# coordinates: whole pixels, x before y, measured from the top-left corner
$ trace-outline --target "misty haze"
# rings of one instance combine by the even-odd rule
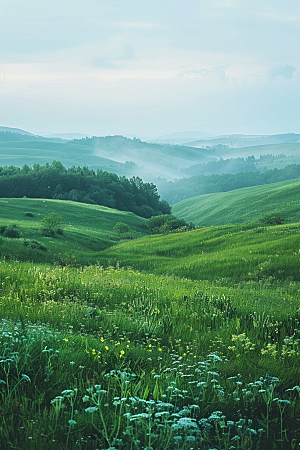
[[[0,363],[0,450],[272,450],[300,450],[300,294],[300,107],[300,26],[300,3],[295,0],[251,0],[153,1],[141,0],[38,2],[17,0],[0,4]]]

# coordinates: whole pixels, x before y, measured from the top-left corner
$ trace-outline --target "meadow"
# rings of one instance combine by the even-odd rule
[[[227,192],[222,192],[202,195],[179,202],[172,206],[172,210],[175,215],[183,218],[187,221],[199,226],[205,226],[255,222],[267,215],[278,214],[287,222],[297,222],[300,220],[299,209],[299,192],[300,180],[294,180],[284,181],[267,185],[248,187]]]
[[[104,250],[90,247],[86,251],[86,258],[91,257],[91,265],[74,259],[67,265],[55,260],[45,263],[42,251],[37,251],[33,261],[11,257],[0,260],[0,343],[0,421],[1,449],[83,449],[138,450],[185,449],[218,450],[299,449],[299,431],[300,312],[299,305],[299,223],[265,227],[253,224],[217,226],[173,234],[141,237],[115,245],[119,238],[107,239]],[[40,237],[40,226],[24,216],[30,205],[35,217],[44,217],[43,200],[35,210],[31,199],[15,199],[13,218],[24,235],[20,238],[1,237],[1,247],[27,239],[41,239],[46,247],[57,240],[65,252],[71,235],[82,226],[81,233],[87,237],[92,228],[96,236],[104,238],[102,227],[97,230],[92,216],[90,224],[84,220],[83,214],[105,214],[104,208],[62,202],[65,225],[64,234],[54,238]],[[121,212],[123,220],[131,218],[130,226],[143,234],[143,219]],[[12,219],[12,213],[1,209],[1,223]],[[46,201],[48,213],[59,202]]]
[[[121,238],[135,238],[147,234],[144,226],[145,220],[135,214],[105,207],[68,201],[32,199],[22,198],[12,198],[10,199],[0,199],[0,226],[16,227],[19,233],[19,238],[11,239],[5,239],[0,233],[0,254],[3,259],[16,259],[20,261],[29,261],[66,264],[77,264],[82,265],[97,262],[96,251],[100,251],[119,242]],[[42,220],[50,213],[61,215],[63,234],[55,234],[55,236],[44,236]],[[124,223],[128,225],[131,231],[129,235],[120,235],[113,230],[117,223]],[[46,250],[40,251],[40,243]]]

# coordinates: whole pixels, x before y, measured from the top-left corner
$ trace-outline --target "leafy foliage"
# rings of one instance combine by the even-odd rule
[[[157,214],[169,214],[172,210],[167,202],[161,200],[155,185],[151,183],[144,183],[140,177],[133,177],[129,179],[107,172],[90,170],[86,167],[73,167],[67,170],[60,162],[54,161],[51,165],[47,164],[43,166],[36,164],[31,168],[26,165],[21,169],[13,166],[7,167],[0,167],[0,196],[8,198],[20,198],[24,197],[67,200],[105,206],[125,211],[130,211],[142,217],[147,218]]]
[[[187,222],[183,219],[180,219],[173,215],[160,215],[158,216],[154,216],[150,218],[146,221],[146,225],[152,234],[165,234],[169,232],[183,228],[186,229],[192,229],[192,224],[189,226]]]
[[[50,213],[42,219],[42,225],[50,229],[55,229],[61,227],[63,220],[61,215],[57,213],[53,212]]]
[[[0,235],[1,233],[4,237],[13,238],[18,238],[20,237],[20,233],[18,229],[17,228],[16,224],[12,224],[14,225],[5,226],[7,225],[2,225],[0,228]]]
[[[272,215],[268,215],[260,219],[260,222],[264,225],[279,225],[284,223],[285,221],[284,217],[283,217],[279,214],[270,214]]]

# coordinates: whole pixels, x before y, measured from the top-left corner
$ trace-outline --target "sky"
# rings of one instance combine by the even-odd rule
[[[300,0],[105,0],[26,0],[0,0],[0,125],[24,129],[33,133],[83,133],[100,136],[120,134],[141,137],[156,137],[178,132],[198,131],[214,134],[275,134],[293,132],[300,134]]]

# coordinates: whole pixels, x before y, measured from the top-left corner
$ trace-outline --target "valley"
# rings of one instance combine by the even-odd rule
[[[30,150],[36,168],[21,168],[20,148],[11,141],[3,154],[15,159],[14,167],[1,167],[2,190],[14,187],[16,196],[0,198],[0,396],[1,400],[0,431],[5,448],[47,450],[146,449],[253,450],[298,448],[300,345],[300,250],[299,183],[296,164],[279,169],[272,167],[265,184],[195,196],[174,204],[170,221],[157,210],[151,219],[145,198],[137,200],[144,188],[152,192],[158,205],[162,200],[152,185],[135,178],[127,185],[137,187],[136,213],[122,209],[129,201],[121,202],[117,195],[124,178],[101,171],[98,176],[102,183],[97,199],[102,202],[104,189],[110,189],[111,197],[119,209],[90,202],[94,191],[82,180],[96,180],[97,174],[80,167],[70,172],[59,163],[36,158],[42,147],[49,156],[56,145],[55,160],[68,165],[62,156],[69,142],[36,142],[36,154],[31,136],[24,135],[23,149]],[[81,163],[77,156],[86,151],[87,162],[93,147],[79,141],[69,164]],[[43,198],[30,198],[20,189],[31,188],[39,173],[44,174],[38,187]],[[165,152],[165,161],[170,161],[170,154],[176,150],[180,159],[187,148],[178,146]],[[213,176],[246,180],[251,172]],[[67,184],[69,173],[77,184],[77,196]],[[20,173],[28,175],[29,184],[15,182]],[[139,142],[131,155],[144,155]],[[59,191],[56,183],[59,175],[63,181]],[[279,176],[292,177],[279,182]],[[158,152],[161,148],[155,145],[151,150]],[[87,203],[80,201],[88,193]],[[103,137],[105,144],[114,142]],[[155,228],[155,220],[162,225]]]

